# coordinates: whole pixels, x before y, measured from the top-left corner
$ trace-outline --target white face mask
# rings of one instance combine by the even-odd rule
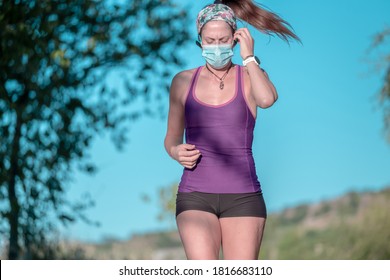
[[[202,55],[211,66],[216,69],[220,69],[227,65],[231,60],[233,56],[233,52],[232,45],[230,44],[224,44],[220,45],[202,45]]]

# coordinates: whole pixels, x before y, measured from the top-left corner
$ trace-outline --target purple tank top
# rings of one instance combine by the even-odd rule
[[[197,69],[193,76],[185,105],[185,131],[186,143],[193,144],[202,154],[195,168],[191,169],[185,168],[179,186],[179,192],[191,192],[195,191],[209,193],[248,193],[261,191],[261,187],[256,174],[255,164],[252,153],[253,132],[255,124],[255,119],[248,106],[244,97],[242,72],[242,68],[236,65],[236,87],[234,97],[226,103],[217,106],[204,103],[196,98],[195,93],[195,89],[202,66]]]

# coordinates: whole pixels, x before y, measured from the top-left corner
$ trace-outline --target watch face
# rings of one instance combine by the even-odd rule
[[[258,64],[260,64],[260,61],[257,56],[254,56],[255,59]]]

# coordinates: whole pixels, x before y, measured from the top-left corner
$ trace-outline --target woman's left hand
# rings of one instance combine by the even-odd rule
[[[240,54],[243,60],[244,59],[250,55],[254,55],[254,40],[251,35],[248,29],[246,28],[239,28],[235,33],[233,38],[239,42],[240,46]]]

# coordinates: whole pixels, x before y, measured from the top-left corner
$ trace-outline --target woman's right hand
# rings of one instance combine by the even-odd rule
[[[189,144],[179,144],[181,145],[174,146],[172,149],[172,157],[177,161],[184,167],[189,169],[193,169],[196,165],[198,160],[201,155],[200,151],[196,149],[195,145]]]

